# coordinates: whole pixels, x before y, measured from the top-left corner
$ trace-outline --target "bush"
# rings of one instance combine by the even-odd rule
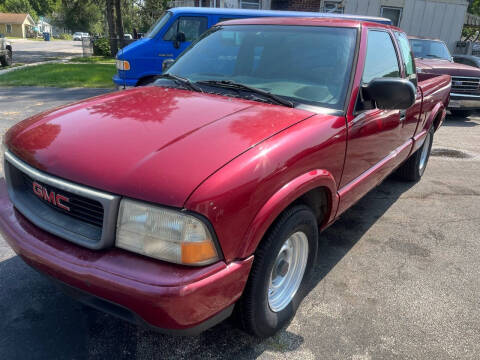
[[[93,46],[93,54],[96,56],[112,57],[111,56],[109,40],[104,37],[102,37],[95,40],[94,39]]]
[[[54,37],[55,39],[68,40],[73,40],[73,36],[71,34],[63,33],[61,34],[59,34]]]

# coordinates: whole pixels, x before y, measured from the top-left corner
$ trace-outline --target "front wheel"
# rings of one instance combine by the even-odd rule
[[[418,181],[423,175],[425,171],[430,155],[433,142],[434,130],[433,125],[428,132],[425,138],[423,145],[402,165],[401,165],[397,171],[397,174],[403,179],[409,181]]]
[[[261,242],[256,252],[250,276],[243,295],[239,303],[239,315],[244,329],[253,335],[264,338],[272,335],[280,329],[292,319],[301,301],[306,294],[308,279],[316,259],[318,244],[318,225],[314,214],[307,206],[299,205],[289,209],[282,214]]]
[[[11,50],[7,50],[6,55],[4,57],[0,58],[1,65],[4,67],[7,66],[11,66],[12,62],[13,55]]]
[[[451,114],[455,116],[465,118],[471,116],[473,114],[473,110],[450,110]]]

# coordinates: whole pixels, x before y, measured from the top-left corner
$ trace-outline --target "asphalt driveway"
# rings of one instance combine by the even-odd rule
[[[139,328],[75,302],[57,290],[54,284],[27,266],[0,240],[0,353],[4,359],[178,359],[184,358],[275,359],[477,359],[480,352],[480,235],[480,118],[464,119],[449,117],[444,125],[435,135],[433,154],[424,177],[418,184],[404,183],[389,178],[343,215],[340,220],[324,232],[310,292],[290,325],[273,338],[261,341],[244,334],[228,321],[196,337],[187,338],[167,336]],[[3,129],[32,113],[92,94],[78,90],[25,88],[19,89],[0,89],[0,124]]]
[[[13,63],[32,63],[55,59],[58,58],[70,56],[82,56],[82,42],[78,41],[66,40],[38,41],[23,39],[12,39],[13,55]]]

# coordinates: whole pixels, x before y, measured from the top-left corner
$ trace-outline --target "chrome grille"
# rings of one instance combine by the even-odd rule
[[[77,244],[92,249],[102,249],[114,244],[116,221],[120,197],[70,182],[37,170],[16,157],[8,151],[5,154],[4,166],[8,192],[10,198],[17,210],[39,228]],[[58,200],[53,200],[58,193],[65,197],[69,200],[61,203],[68,206],[68,211],[59,206]],[[38,189],[45,191],[44,196],[39,195],[35,190],[34,181]]]
[[[51,202],[44,199],[37,198],[38,201],[42,201],[53,210],[58,211],[73,217],[82,221],[84,221],[100,228],[103,226],[103,218],[104,212],[102,204],[97,201],[76,195],[72,193],[62,190],[52,186],[48,186],[38,181],[33,179],[27,175],[23,174],[24,179],[25,191],[32,191],[34,182],[44,187],[48,188],[49,191],[52,191],[56,194],[62,194],[68,198],[68,211],[57,206],[56,206]]]
[[[456,76],[452,77],[452,84],[451,91],[455,93],[478,93],[480,82],[480,78],[470,77],[461,77]]]

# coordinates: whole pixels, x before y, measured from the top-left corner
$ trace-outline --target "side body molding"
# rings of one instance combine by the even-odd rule
[[[250,225],[242,243],[245,246],[241,252],[241,258],[246,257],[254,252],[265,233],[278,216],[282,212],[294,201],[311,190],[318,188],[325,188],[327,195],[327,212],[325,215],[325,221],[320,226],[324,227],[328,224],[333,221],[338,205],[338,196],[336,183],[331,173],[326,170],[317,169],[308,172],[297,177],[282,187],[272,196],[268,200],[259,211]]]

